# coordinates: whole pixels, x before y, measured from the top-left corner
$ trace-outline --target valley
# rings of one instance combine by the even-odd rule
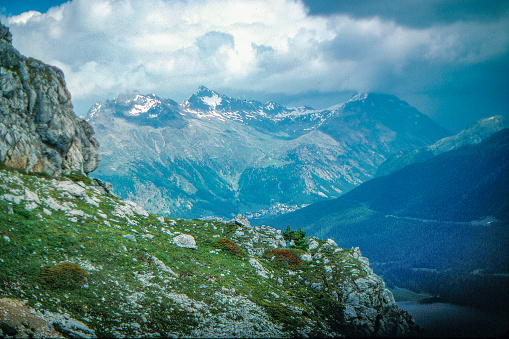
[[[271,215],[297,209],[318,201],[335,198],[373,177],[381,163],[393,154],[430,144],[450,134],[413,107],[393,96],[381,94],[359,94],[348,101],[323,110],[316,110],[309,107],[287,108],[271,102],[245,101],[226,96],[201,86],[197,92],[181,104],[155,95],[127,94],[95,105],[85,118],[94,129],[101,148],[102,161],[93,176],[114,183],[115,194],[135,201],[152,212],[170,216],[192,218],[210,216],[230,218],[238,213],[249,215]]]
[[[283,106],[276,103],[242,100],[202,87],[182,102],[134,91],[96,103],[82,120],[75,115],[62,70],[24,56],[14,48],[8,27],[0,26],[0,336],[55,337],[295,337],[406,336],[426,334],[396,302],[421,301],[407,306],[415,311],[445,307],[449,315],[468,307],[507,317],[509,313],[509,124],[506,116],[486,117],[454,135],[398,97],[380,93],[363,93],[325,109]]]

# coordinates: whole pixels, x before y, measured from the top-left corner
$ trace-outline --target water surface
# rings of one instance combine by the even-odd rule
[[[456,305],[442,302],[435,302],[429,303],[421,301],[404,301],[396,303],[400,308],[409,312],[414,318],[417,324],[426,330],[425,336],[432,337],[500,337],[506,334],[509,324],[509,320],[505,317],[499,314],[463,306]]]

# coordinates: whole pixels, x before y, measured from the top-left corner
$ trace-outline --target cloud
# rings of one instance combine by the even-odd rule
[[[383,20],[392,21],[398,25],[417,28],[425,28],[438,25],[445,25],[460,21],[469,21],[486,22],[500,19],[507,16],[509,9],[509,2],[505,1],[463,0],[414,0],[410,1],[406,0],[375,0],[359,2],[358,0],[343,0],[339,1],[323,0],[304,0],[305,5],[309,10],[309,14],[314,15],[323,15],[327,16],[337,14],[347,15],[354,18],[363,19],[378,17]]]
[[[14,45],[24,54],[58,66],[63,70],[74,100],[101,100],[125,91],[135,89],[183,100],[201,84],[223,91],[250,91],[293,95],[310,92],[377,91],[395,94],[437,91],[477,64],[496,63],[506,59],[509,52],[509,21],[507,15],[487,15],[480,19],[466,20],[470,17],[453,5],[452,15],[464,19],[459,21],[444,20],[437,14],[425,25],[409,25],[399,24],[408,13],[408,5],[399,18],[390,18],[387,11],[378,9],[380,15],[372,15],[375,7],[361,12],[345,1],[346,11],[316,15],[304,2],[292,0],[150,0],[74,0],[50,9],[47,13],[30,12],[1,20],[10,27],[14,40]],[[431,5],[423,5],[424,12],[435,13],[438,3],[430,0]],[[486,67],[487,72],[497,72],[495,67]]]

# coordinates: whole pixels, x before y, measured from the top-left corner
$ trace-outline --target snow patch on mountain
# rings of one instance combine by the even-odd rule
[[[218,94],[214,92],[212,96],[208,97],[208,96],[201,97],[201,99],[205,104],[209,106],[214,110],[215,110],[216,106],[220,105],[222,101],[222,99]]]
[[[130,100],[126,103],[136,102],[133,106],[128,112],[128,115],[133,116],[137,116],[143,113],[145,113],[156,106],[161,103],[160,101],[154,98],[147,96],[139,95],[139,94],[132,100]]]

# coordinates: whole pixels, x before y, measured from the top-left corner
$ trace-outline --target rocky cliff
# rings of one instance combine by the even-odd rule
[[[307,237],[300,248],[289,246],[279,231],[269,226],[251,226],[245,218],[239,217],[229,222],[218,220],[180,220],[150,214],[136,204],[110,196],[92,180],[84,176],[76,181],[39,177],[5,169],[0,171],[0,322],[3,335],[37,337],[237,337],[338,337],[346,335],[410,335],[416,329],[411,316],[398,308],[381,278],[375,275],[358,249],[340,249],[334,241]]]
[[[0,160],[9,166],[33,172],[43,172],[54,176],[75,171],[90,173],[97,168],[99,160],[98,143],[93,137],[94,131],[87,122],[75,116],[69,92],[66,87],[63,72],[57,68],[45,64],[40,61],[22,56],[12,45],[12,38],[8,28],[0,24]]]

